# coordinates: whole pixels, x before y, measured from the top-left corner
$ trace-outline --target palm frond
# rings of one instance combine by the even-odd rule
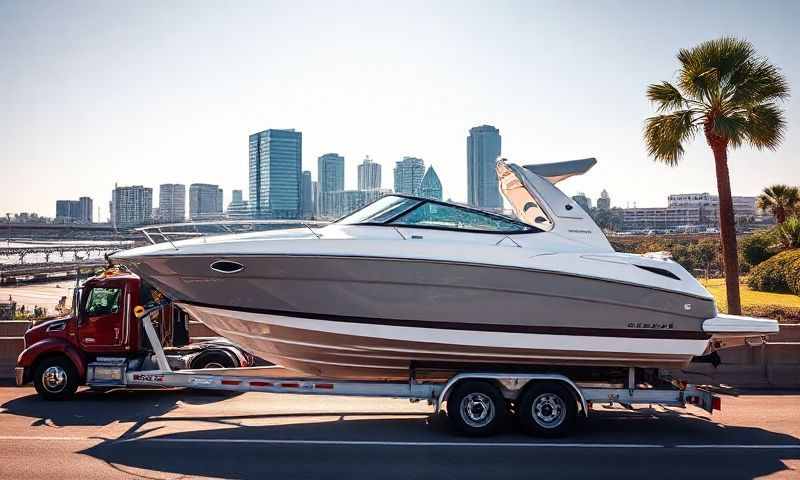
[[[728,144],[734,148],[738,148],[742,143],[748,127],[748,121],[745,115],[738,113],[734,113],[729,115],[718,115],[713,118],[712,123],[712,131],[717,135],[728,139]]]
[[[658,112],[664,112],[673,109],[677,109],[686,107],[687,101],[680,92],[677,87],[666,81],[659,84],[652,84],[647,87],[647,96],[650,101],[656,103]]]
[[[751,145],[760,150],[763,149],[775,150],[783,140],[786,123],[783,112],[775,103],[764,103],[750,108],[747,113],[747,126],[746,133],[747,139]]]
[[[644,136],[649,155],[656,160],[672,166],[676,165],[682,157],[684,152],[683,144],[696,136],[698,126],[695,121],[697,111],[689,109],[648,118],[645,123]]]
[[[789,97],[789,84],[778,68],[768,63],[767,59],[759,59],[755,61],[744,63],[729,80],[727,87],[729,95],[725,100],[730,104],[735,105],[761,103],[785,99]]]

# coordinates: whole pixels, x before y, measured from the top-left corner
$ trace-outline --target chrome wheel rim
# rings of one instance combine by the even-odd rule
[[[460,401],[460,410],[462,418],[467,425],[477,428],[484,427],[492,422],[495,417],[495,408],[494,403],[489,396],[479,392],[468,394]]]
[[[55,365],[47,368],[42,375],[42,384],[47,391],[51,393],[59,393],[65,389],[67,382],[67,372],[60,366]]]
[[[532,416],[535,422],[540,426],[544,428],[556,428],[563,422],[566,415],[566,406],[563,400],[560,396],[550,393],[543,393],[536,397],[532,405]]]
[[[224,368],[224,366],[219,363],[215,362],[210,362],[205,365],[204,368]]]

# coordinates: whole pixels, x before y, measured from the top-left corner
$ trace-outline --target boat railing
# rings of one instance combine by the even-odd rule
[[[289,219],[287,220],[216,220],[189,222],[149,225],[133,229],[142,233],[150,244],[155,244],[167,242],[174,248],[178,249],[172,239],[186,239],[196,237],[205,237],[226,234],[265,231],[295,226],[307,228],[317,239],[321,236],[313,229],[323,227],[331,223],[326,221]]]

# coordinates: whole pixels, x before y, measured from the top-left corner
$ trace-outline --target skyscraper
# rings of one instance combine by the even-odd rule
[[[432,165],[427,170],[421,181],[419,194],[420,196],[437,200],[442,200],[442,185]]]
[[[608,192],[604,189],[603,189],[600,196],[597,200],[597,208],[601,210],[610,210],[610,198]]]
[[[375,162],[367,156],[364,160],[358,167],[358,190],[371,190],[381,188],[382,179],[381,176],[381,165]]]
[[[283,130],[269,129],[249,136],[249,204],[254,217],[270,219],[294,219],[300,216],[300,194],[302,151],[302,133],[293,129]]]
[[[318,157],[318,180],[320,187],[320,192],[325,193],[344,190],[344,158],[336,153],[328,153]]]
[[[303,171],[301,179],[301,217],[308,220],[314,216],[314,204],[313,193],[312,176],[310,171]]]
[[[198,220],[214,218],[222,216],[223,192],[217,184],[190,184],[189,195],[190,218],[193,220]]]
[[[186,218],[186,189],[184,184],[161,184],[159,188],[159,222],[168,223],[175,223],[184,222]]]
[[[333,192],[344,191],[344,157],[334,153],[329,153],[323,155],[318,158],[318,178],[320,198],[318,214],[325,216],[329,216],[329,206],[328,201],[331,197],[327,194]]]
[[[129,227],[147,223],[151,220],[152,212],[152,189],[141,186],[134,186],[122,187],[116,186],[112,192],[111,213],[111,221],[113,226],[117,228],[122,227]]]
[[[496,173],[496,162],[501,150],[501,137],[498,129],[489,125],[483,125],[470,129],[467,141],[468,185],[468,201],[469,205],[481,208],[502,209],[503,205],[499,190],[498,181]]]
[[[404,157],[403,160],[396,162],[394,170],[394,192],[412,195],[418,195],[420,186],[425,170],[424,162],[422,159],[413,157]]]

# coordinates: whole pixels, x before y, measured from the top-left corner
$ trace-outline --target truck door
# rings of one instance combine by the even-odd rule
[[[86,299],[81,313],[78,331],[81,345],[86,351],[105,351],[112,350],[122,347],[123,343],[126,312],[125,292],[124,283],[92,287],[85,295]]]

